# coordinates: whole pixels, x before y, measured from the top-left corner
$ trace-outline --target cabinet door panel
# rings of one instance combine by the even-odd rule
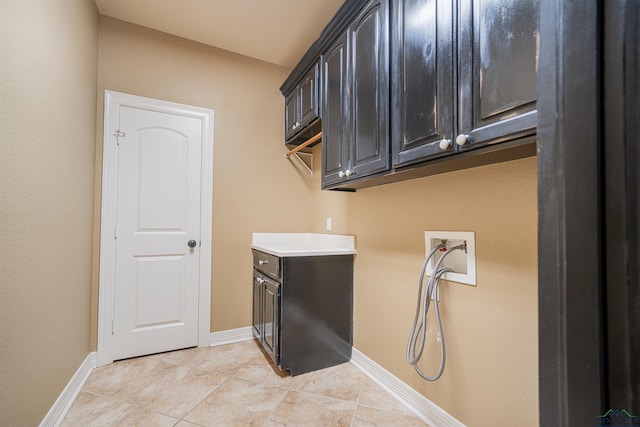
[[[280,295],[279,290],[279,285],[269,280],[265,280],[264,293],[264,302],[263,306],[264,314],[264,343],[264,347],[271,356],[273,360],[277,362],[278,350],[279,328]]]
[[[301,126],[306,126],[315,120],[318,116],[317,82],[318,66],[316,63],[298,86],[298,96],[300,107],[301,119],[300,117]]]
[[[336,183],[344,179],[338,175],[346,170],[346,160],[347,154],[345,133],[345,125],[349,119],[349,112],[345,107],[347,96],[347,81],[348,65],[347,61],[348,55],[347,33],[345,31],[322,58],[323,68],[322,72],[323,84],[323,109],[322,126],[323,130],[322,165],[322,185],[324,186]]]
[[[388,22],[387,1],[383,0],[364,10],[351,28],[352,76],[351,110],[353,115],[353,131],[350,156],[352,164],[349,168],[357,177],[389,169],[388,95],[389,91],[388,76]]]
[[[471,135],[472,147],[534,133],[536,124],[537,34],[538,4],[537,0],[466,0],[461,3],[460,48],[460,133]]]
[[[296,126],[299,120],[298,105],[297,94],[295,89],[286,97],[285,102],[285,139],[287,140],[295,134],[299,128]]]
[[[451,0],[403,0],[394,2],[393,19],[394,24],[392,69],[394,86],[392,90],[393,156],[394,166],[409,164],[429,158],[448,154],[439,148],[440,140],[453,138],[454,105],[453,88],[453,33],[454,17]]]

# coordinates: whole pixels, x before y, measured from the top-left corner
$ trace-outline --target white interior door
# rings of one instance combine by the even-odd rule
[[[198,345],[198,312],[201,181],[202,126],[200,119],[120,105],[117,118],[117,204],[115,235],[115,274],[113,324],[113,360]]]

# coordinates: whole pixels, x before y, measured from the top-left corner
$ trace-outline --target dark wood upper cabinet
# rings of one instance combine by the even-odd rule
[[[287,144],[299,143],[312,136],[311,131],[322,130],[322,188],[351,190],[460,169],[536,155],[537,108],[538,0],[346,0],[281,88],[285,101]],[[309,120],[312,125],[300,130]]]
[[[304,76],[300,82],[285,96],[285,139],[287,143],[294,142],[293,138],[319,117],[319,107],[318,96],[319,92],[318,81],[318,65],[316,62]]]
[[[340,183],[388,170],[390,166],[389,129],[389,81],[388,0],[373,0],[368,2],[350,23],[347,29],[322,56],[323,88],[323,163],[322,187],[327,188]]]
[[[462,142],[467,135],[468,142],[460,147],[463,151],[481,146],[529,135],[536,133],[537,117],[536,111],[537,79],[538,0],[462,0],[459,7],[458,64],[458,143]]]
[[[537,18],[537,0],[462,0],[455,2],[448,0],[401,0],[394,3],[392,22],[394,26],[392,66],[393,74],[392,108],[393,120],[393,166],[400,167],[483,146],[534,134],[536,130]]]

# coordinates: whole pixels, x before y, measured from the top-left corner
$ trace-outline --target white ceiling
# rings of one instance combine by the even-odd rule
[[[227,50],[286,67],[294,67],[341,5],[344,0],[94,0],[101,14]]]

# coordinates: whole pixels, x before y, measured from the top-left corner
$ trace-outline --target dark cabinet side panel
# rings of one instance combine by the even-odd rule
[[[459,90],[460,114],[459,133],[470,135],[471,141],[470,148],[488,143],[498,142],[516,137],[534,133],[536,125],[538,4],[537,0],[467,0],[460,3],[460,86]]]
[[[373,4],[362,12],[350,29],[352,54],[352,86],[351,109],[353,116],[351,150],[351,174],[357,177],[389,169],[389,111],[388,107],[389,97],[388,69],[389,65],[388,38],[388,14],[387,0]]]
[[[353,255],[332,255],[325,256],[292,257],[284,259],[283,272],[281,335],[281,368],[290,370],[292,376],[350,361],[353,342]]]
[[[340,172],[344,173],[346,167],[345,124],[348,120],[349,114],[345,107],[347,92],[347,57],[348,53],[347,34],[345,31],[322,58],[323,92],[323,115],[322,119],[323,139],[322,184],[323,186],[339,182],[342,178]]]
[[[444,151],[438,146],[442,139],[453,139],[454,110],[455,106],[453,92],[454,71],[453,62],[454,48],[453,37],[454,15],[451,0],[403,0],[394,2],[392,17],[394,31],[392,64],[393,82],[392,92],[393,154],[393,166],[400,166],[431,158],[449,154],[454,151]]]

